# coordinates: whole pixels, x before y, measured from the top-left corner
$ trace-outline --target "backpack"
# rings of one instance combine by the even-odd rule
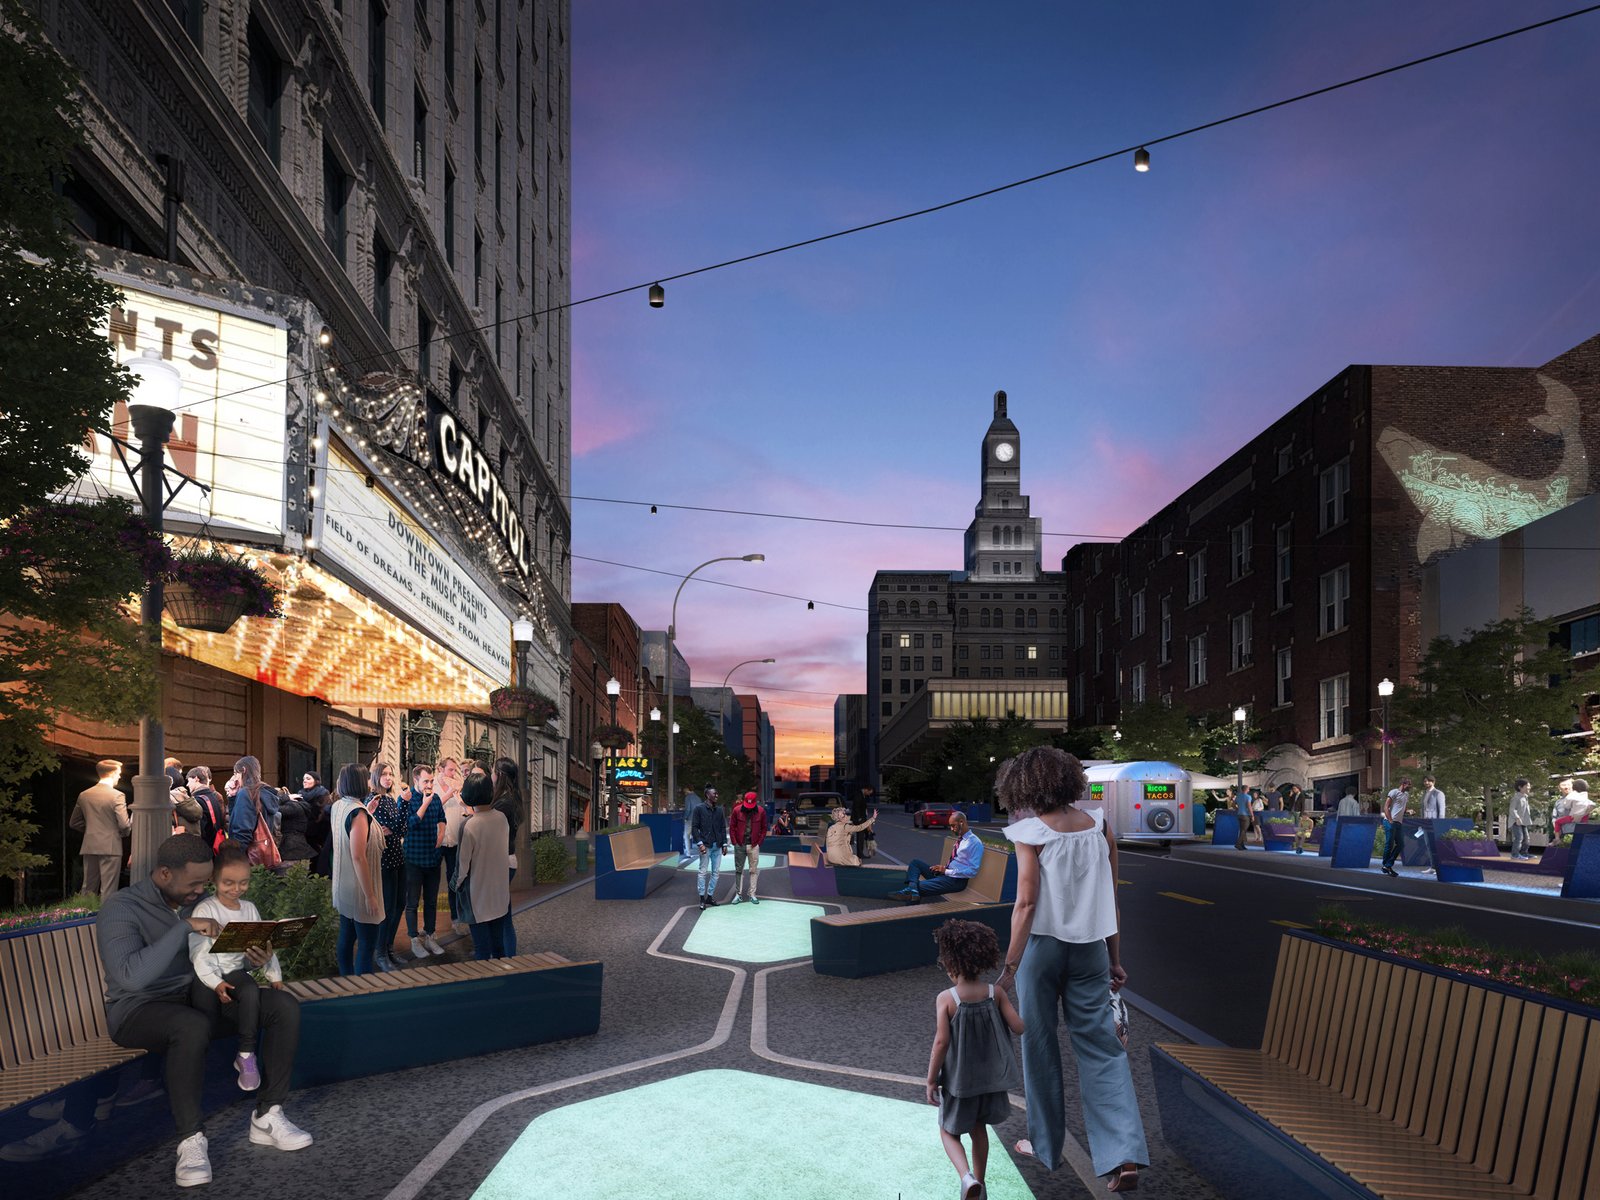
[[[200,823],[199,835],[211,848],[214,856],[219,850],[227,837],[227,824],[222,814],[220,802],[215,792],[208,788],[198,789],[192,794],[192,798],[200,804],[202,812]]]

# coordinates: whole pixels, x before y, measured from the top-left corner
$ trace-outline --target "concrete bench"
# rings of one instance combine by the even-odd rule
[[[1003,943],[1008,940],[1013,901],[1001,900],[1012,855],[987,847],[978,874],[960,891],[927,897],[921,904],[828,915],[811,919],[813,968],[818,974],[857,978],[931,964],[937,959],[932,932],[952,917],[977,921],[993,928]]]
[[[1162,1044],[1151,1049],[1165,1137],[1225,1195],[1254,1195],[1471,1200],[1518,1196],[1570,1200],[1594,1195],[1600,1176],[1596,1121],[1600,1103],[1600,1012],[1311,935],[1292,933],[1283,938],[1261,1050]]]
[[[670,880],[676,872],[671,865],[662,865],[660,852],[655,849],[651,830],[643,826],[636,826],[620,832],[603,834],[596,839],[595,894],[597,899],[608,900],[641,899]]]

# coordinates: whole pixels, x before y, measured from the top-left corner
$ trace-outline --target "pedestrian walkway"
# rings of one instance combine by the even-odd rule
[[[530,892],[515,919],[520,944],[605,963],[601,1034],[311,1090],[294,1096],[294,1118],[317,1137],[314,1146],[288,1156],[249,1145],[244,1101],[207,1122],[217,1195],[336,1194],[343,1200],[460,1200],[557,1192],[564,1200],[609,1197],[803,1198],[844,1195],[885,1200],[955,1194],[956,1184],[922,1093],[937,993],[949,980],[933,966],[855,981],[819,976],[809,966],[811,913],[883,905],[878,901],[795,902],[784,870],[761,875],[762,904],[729,906],[730,884],[723,880],[720,907],[698,912],[688,872],[639,902],[596,902],[590,879]],[[1151,1042],[1188,1040],[1136,1009],[1129,1050],[1154,1162],[1141,1180],[1140,1194],[1213,1200],[1214,1194],[1166,1147],[1161,1136],[1147,1047]],[[999,1200],[1055,1200],[1102,1188],[1076,1143],[1053,1175],[1000,1149],[1026,1135],[1019,1097],[992,1145],[989,1194]],[[164,1146],[76,1194],[86,1200],[169,1192],[172,1148]],[[1069,1129],[1082,1129],[1072,1057],[1063,1031]],[[685,1138],[699,1125],[716,1152],[708,1165],[685,1161]],[[386,1030],[352,1031],[352,1036],[401,1036]],[[459,940],[446,958],[465,955]]]

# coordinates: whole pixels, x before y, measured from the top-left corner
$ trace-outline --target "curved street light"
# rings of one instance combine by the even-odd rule
[[[692,577],[706,567],[722,561],[764,562],[766,556],[760,552],[738,556],[722,556],[703,562],[683,577],[675,593],[667,632],[664,677],[667,687],[667,760],[668,772],[667,801],[669,806],[676,801],[675,750],[675,738],[676,726],[673,719],[675,700],[675,686],[673,680],[673,652],[675,641],[676,607],[683,588]]]
[[[745,660],[736,664],[726,673],[721,686],[726,689],[729,680],[734,673],[744,665],[757,664],[774,664],[776,659],[769,657],[767,658]]]

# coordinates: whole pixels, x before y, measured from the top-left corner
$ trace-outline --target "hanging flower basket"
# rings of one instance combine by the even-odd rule
[[[556,702],[531,688],[515,687],[506,687],[493,690],[489,696],[489,706],[496,717],[516,721],[526,718],[530,724],[541,725],[555,716],[559,711]]]
[[[1377,750],[1386,744],[1392,746],[1397,744],[1398,738],[1395,731],[1391,729],[1386,732],[1380,728],[1372,727],[1361,731],[1355,737],[1356,744],[1366,750]]]
[[[173,558],[164,599],[165,610],[180,627],[217,633],[226,632],[241,617],[281,617],[281,592],[247,562],[213,550],[179,553]]]
[[[605,724],[595,728],[593,735],[594,739],[603,747],[614,751],[623,749],[634,740],[633,732],[619,725]]]

